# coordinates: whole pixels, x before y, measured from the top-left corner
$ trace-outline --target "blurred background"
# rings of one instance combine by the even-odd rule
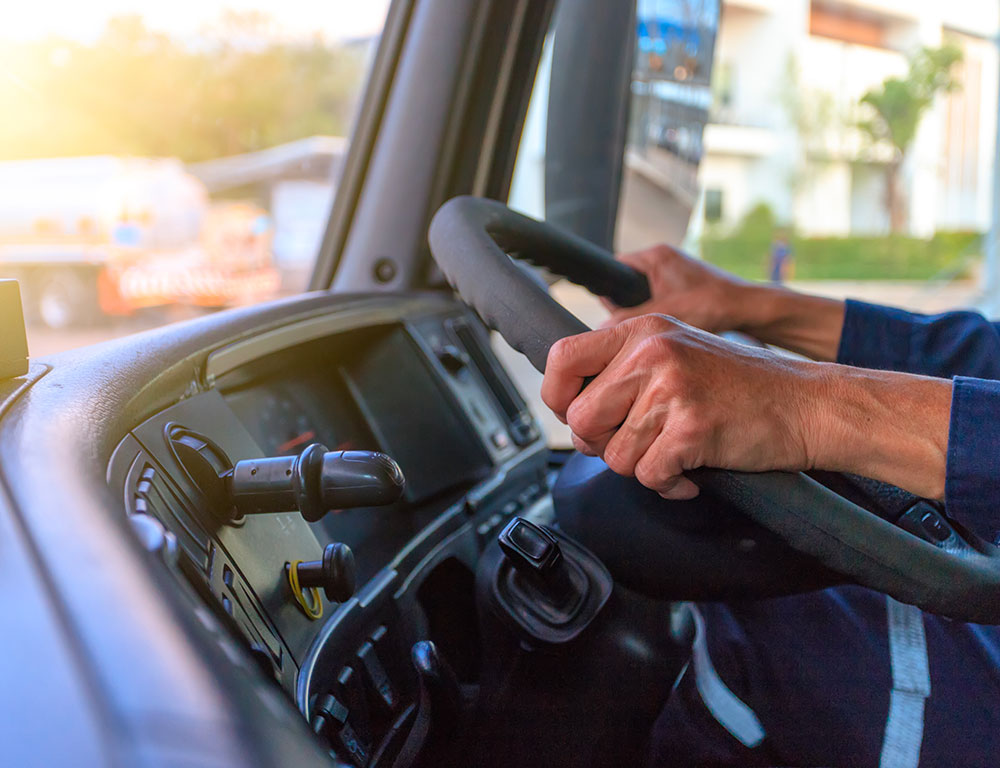
[[[7,15],[0,34],[0,222],[0,276],[20,279],[32,355],[47,354],[219,308],[261,301],[305,289],[323,233],[365,76],[387,11],[388,0],[332,0],[319,4],[297,0],[178,0],[169,4],[130,0],[94,0],[85,4],[40,1]]]
[[[304,290],[319,247],[371,57],[386,17],[388,0],[222,0],[41,2],[9,15],[0,33],[0,274],[21,280],[33,356],[66,349],[180,318]],[[961,305],[1000,310],[995,228],[1000,3],[980,0],[639,0],[625,167],[616,238],[620,251],[667,241],[748,278],[780,281],[828,295],[854,296],[929,312]],[[544,217],[542,185],[549,49],[539,68],[511,192],[511,205]],[[599,319],[594,303],[563,285],[556,293],[589,320]]]
[[[924,311],[977,303],[995,308],[996,279],[983,271],[990,233],[997,204],[994,183],[998,80],[997,36],[999,3],[984,1],[925,2],[920,0],[724,0],[715,48],[708,118],[700,148],[699,191],[686,243],[706,259],[748,277],[791,281],[811,291],[876,300]]]

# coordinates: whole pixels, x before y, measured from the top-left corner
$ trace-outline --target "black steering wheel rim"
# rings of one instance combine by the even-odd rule
[[[926,610],[960,620],[981,623],[1000,623],[1000,555],[997,548],[966,533],[966,547],[946,549],[933,545],[862,508],[801,473],[778,472],[748,473],[704,468],[688,473],[699,486],[726,500],[746,516],[777,534],[789,545],[856,582]],[[485,322],[543,373],[549,348],[558,339],[590,330],[512,261],[512,257],[547,269],[621,305],[634,306],[650,297],[646,277],[615,260],[611,254],[572,234],[517,213],[495,200],[458,196],[441,207],[431,223],[429,239],[433,256],[451,285]]]

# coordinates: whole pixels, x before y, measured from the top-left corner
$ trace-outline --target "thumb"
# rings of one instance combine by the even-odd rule
[[[682,475],[672,479],[657,491],[662,498],[669,500],[687,500],[692,499],[698,496],[700,490],[698,486],[689,479]]]

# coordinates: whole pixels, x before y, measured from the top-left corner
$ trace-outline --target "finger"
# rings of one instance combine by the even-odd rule
[[[639,392],[642,373],[632,368],[627,368],[612,361],[570,404],[566,413],[567,421],[573,432],[592,444],[595,439],[614,431],[625,421]]]
[[[569,405],[580,392],[585,380],[600,373],[614,359],[624,342],[627,334],[616,329],[604,329],[579,334],[561,339],[550,348],[541,389],[542,401],[559,417],[564,419]]]
[[[633,476],[637,464],[657,437],[662,426],[663,418],[660,412],[644,409],[640,401],[633,406],[625,422],[607,442],[603,449],[602,456],[606,464],[616,473],[625,476]]]
[[[627,252],[616,254],[616,259],[622,263],[638,271],[648,275],[651,271],[655,263],[661,258],[660,253],[660,249],[653,247],[637,251]]]
[[[585,439],[574,433],[572,434],[574,447],[580,452],[589,456],[602,456],[606,445],[613,435],[614,431],[610,431],[596,437]]]
[[[599,454],[593,449],[592,449],[588,443],[574,433],[571,433],[571,439],[575,450],[582,454],[589,456],[596,456]]]
[[[664,425],[655,440],[635,466],[635,475],[640,483],[668,499],[678,500],[695,498],[700,490],[695,484],[683,475],[684,463],[681,455],[676,449],[676,441],[674,436],[670,434],[667,425]]]
[[[660,495],[665,499],[672,500],[689,500],[697,497],[701,490],[689,479],[683,475],[674,477],[671,486],[660,491]]]

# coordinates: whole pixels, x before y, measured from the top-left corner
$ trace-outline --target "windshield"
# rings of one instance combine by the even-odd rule
[[[1000,316],[1000,255],[995,217],[1000,190],[995,172],[998,103],[997,4],[991,3],[908,4],[873,2],[764,2],[754,0],[639,0],[635,7],[633,71],[628,85],[630,106],[615,238],[617,252],[635,251],[665,242],[750,280],[782,282],[798,290],[841,298],[850,297],[929,313],[966,306]],[[560,105],[550,101],[550,55],[539,68],[511,190],[510,205],[532,215],[545,218],[546,124]],[[589,324],[598,325],[608,316],[604,306],[580,288],[559,282],[552,293]],[[537,393],[538,381],[530,367],[512,362],[524,392]],[[552,444],[568,445],[568,430],[552,418],[548,426]]]
[[[0,276],[20,280],[32,356],[47,354],[226,307],[253,303],[304,290],[316,258],[348,144],[347,139],[389,0],[329,0],[321,5],[300,0],[213,0],[154,4],[140,0],[98,0],[86,3],[28,3],[6,16],[0,37],[0,236]]]

